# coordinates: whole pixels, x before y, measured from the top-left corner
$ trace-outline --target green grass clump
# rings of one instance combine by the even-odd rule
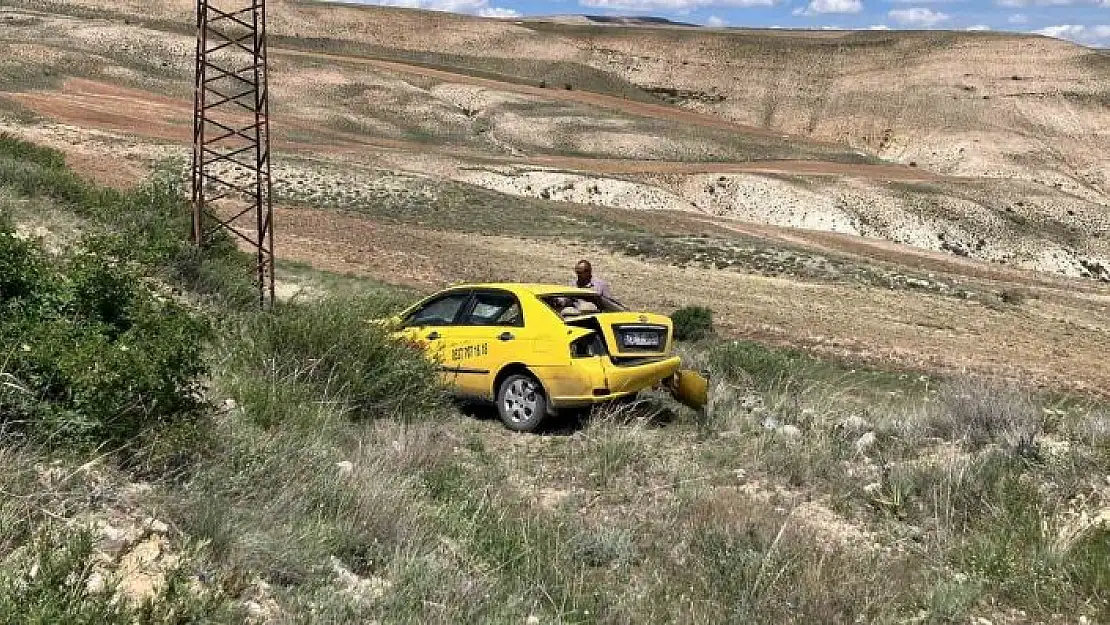
[[[392,340],[383,330],[369,323],[372,319],[386,317],[402,304],[378,298],[354,299],[327,298],[317,301],[284,304],[272,315],[253,316],[245,322],[232,357],[235,381],[229,390],[241,399],[254,419],[263,424],[286,422],[290,407],[309,399],[336,404],[352,418],[361,419],[389,417],[408,420],[433,412],[440,406],[443,395],[433,364],[420,353]]]
[[[0,188],[7,188],[17,196],[48,201],[85,219],[93,233],[101,236],[98,245],[102,251],[124,261],[136,263],[142,273],[165,281],[186,290],[215,298],[228,308],[239,309],[252,305],[256,296],[247,273],[245,258],[236,248],[229,236],[217,237],[202,251],[189,242],[191,226],[191,209],[181,188],[181,181],[167,173],[160,173],[138,187],[125,191],[99,186],[82,179],[66,166],[64,155],[59,151],[30,143],[0,132]]]
[[[752,341],[735,341],[722,345],[711,353],[711,364],[715,370],[732,379],[751,379],[757,387],[767,388],[795,377],[805,377],[807,372],[816,370],[822,366],[821,361],[800,351],[791,349],[775,349]]]
[[[707,338],[714,334],[712,312],[709,308],[701,306],[689,306],[676,310],[671,316],[674,327],[674,335],[677,340],[684,341],[695,341]]]

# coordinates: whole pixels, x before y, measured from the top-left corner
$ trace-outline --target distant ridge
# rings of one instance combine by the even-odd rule
[[[530,16],[517,20],[524,21],[542,21],[569,24],[593,24],[631,26],[641,25],[646,26],[663,26],[701,28],[699,24],[680,22],[661,17],[647,16],[619,16],[572,14],[560,14],[562,15]]]

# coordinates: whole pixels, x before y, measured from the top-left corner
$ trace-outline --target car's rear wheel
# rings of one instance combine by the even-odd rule
[[[500,384],[497,395],[497,405],[500,418],[509,429],[522,432],[530,432],[536,429],[547,415],[547,400],[542,387],[534,377],[521,373],[508,375]]]

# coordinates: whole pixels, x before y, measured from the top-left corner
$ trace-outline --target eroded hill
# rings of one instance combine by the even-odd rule
[[[270,8],[276,112],[284,134],[316,157],[346,161],[352,152],[367,165],[465,182],[512,195],[622,208],[681,210],[755,223],[849,233],[1064,275],[1110,279],[1106,184],[1109,57],[1103,53],[1047,38],[987,33],[869,33],[712,30],[670,27],[622,27],[488,19],[396,9],[278,1]],[[3,63],[8,100],[54,121],[167,139],[187,138],[194,3],[148,3],[81,0],[48,3],[6,2]],[[159,105],[112,110],[112,99],[86,97],[97,86],[65,80],[69,75],[144,89]],[[146,123],[150,116],[177,119],[177,131]],[[47,86],[48,95],[25,93]]]

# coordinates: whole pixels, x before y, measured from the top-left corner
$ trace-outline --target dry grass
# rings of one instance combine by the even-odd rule
[[[25,622],[30,587],[46,622],[127,621],[131,614],[103,616],[110,596],[88,590],[89,563],[111,548],[112,537],[77,531],[87,516],[157,518],[167,527],[154,541],[179,563],[175,593],[155,600],[155,609],[223,623],[250,615],[264,622],[559,623],[966,622],[976,617],[1059,623],[1110,618],[1104,558],[1110,535],[1104,524],[1110,456],[1106,406],[1094,399],[1050,398],[969,381],[888,370],[748,342],[710,341],[682,346],[688,364],[711,369],[715,387],[712,406],[699,415],[648,392],[641,403],[599,411],[582,420],[568,419],[542,435],[518,435],[442,403],[429,371],[364,330],[363,320],[412,298],[354,278],[296,266],[290,274],[322,291],[337,290],[343,302],[315,299],[286,305],[275,315],[254,315],[206,301],[222,332],[211,359],[210,411],[202,419],[158,428],[123,452],[109,451],[97,461],[0,442],[0,618]],[[492,259],[501,254],[520,266],[519,240],[502,249],[494,237],[422,231],[454,263],[479,240]],[[355,226],[366,222],[329,212],[314,228],[343,227],[358,245],[389,250]],[[418,230],[404,220],[392,228],[375,224],[373,235],[404,248]],[[6,202],[36,216],[67,209],[44,195],[30,208],[9,191]],[[37,558],[52,573],[34,584],[29,563]],[[655,276],[691,281],[676,269],[656,266]],[[588,227],[622,222],[582,212]],[[777,282],[762,285],[781,304],[785,288]],[[565,246],[552,246],[546,265],[568,254]],[[350,305],[365,288],[364,308]],[[278,211],[282,219],[310,213]],[[143,224],[142,210],[125,218]]]

